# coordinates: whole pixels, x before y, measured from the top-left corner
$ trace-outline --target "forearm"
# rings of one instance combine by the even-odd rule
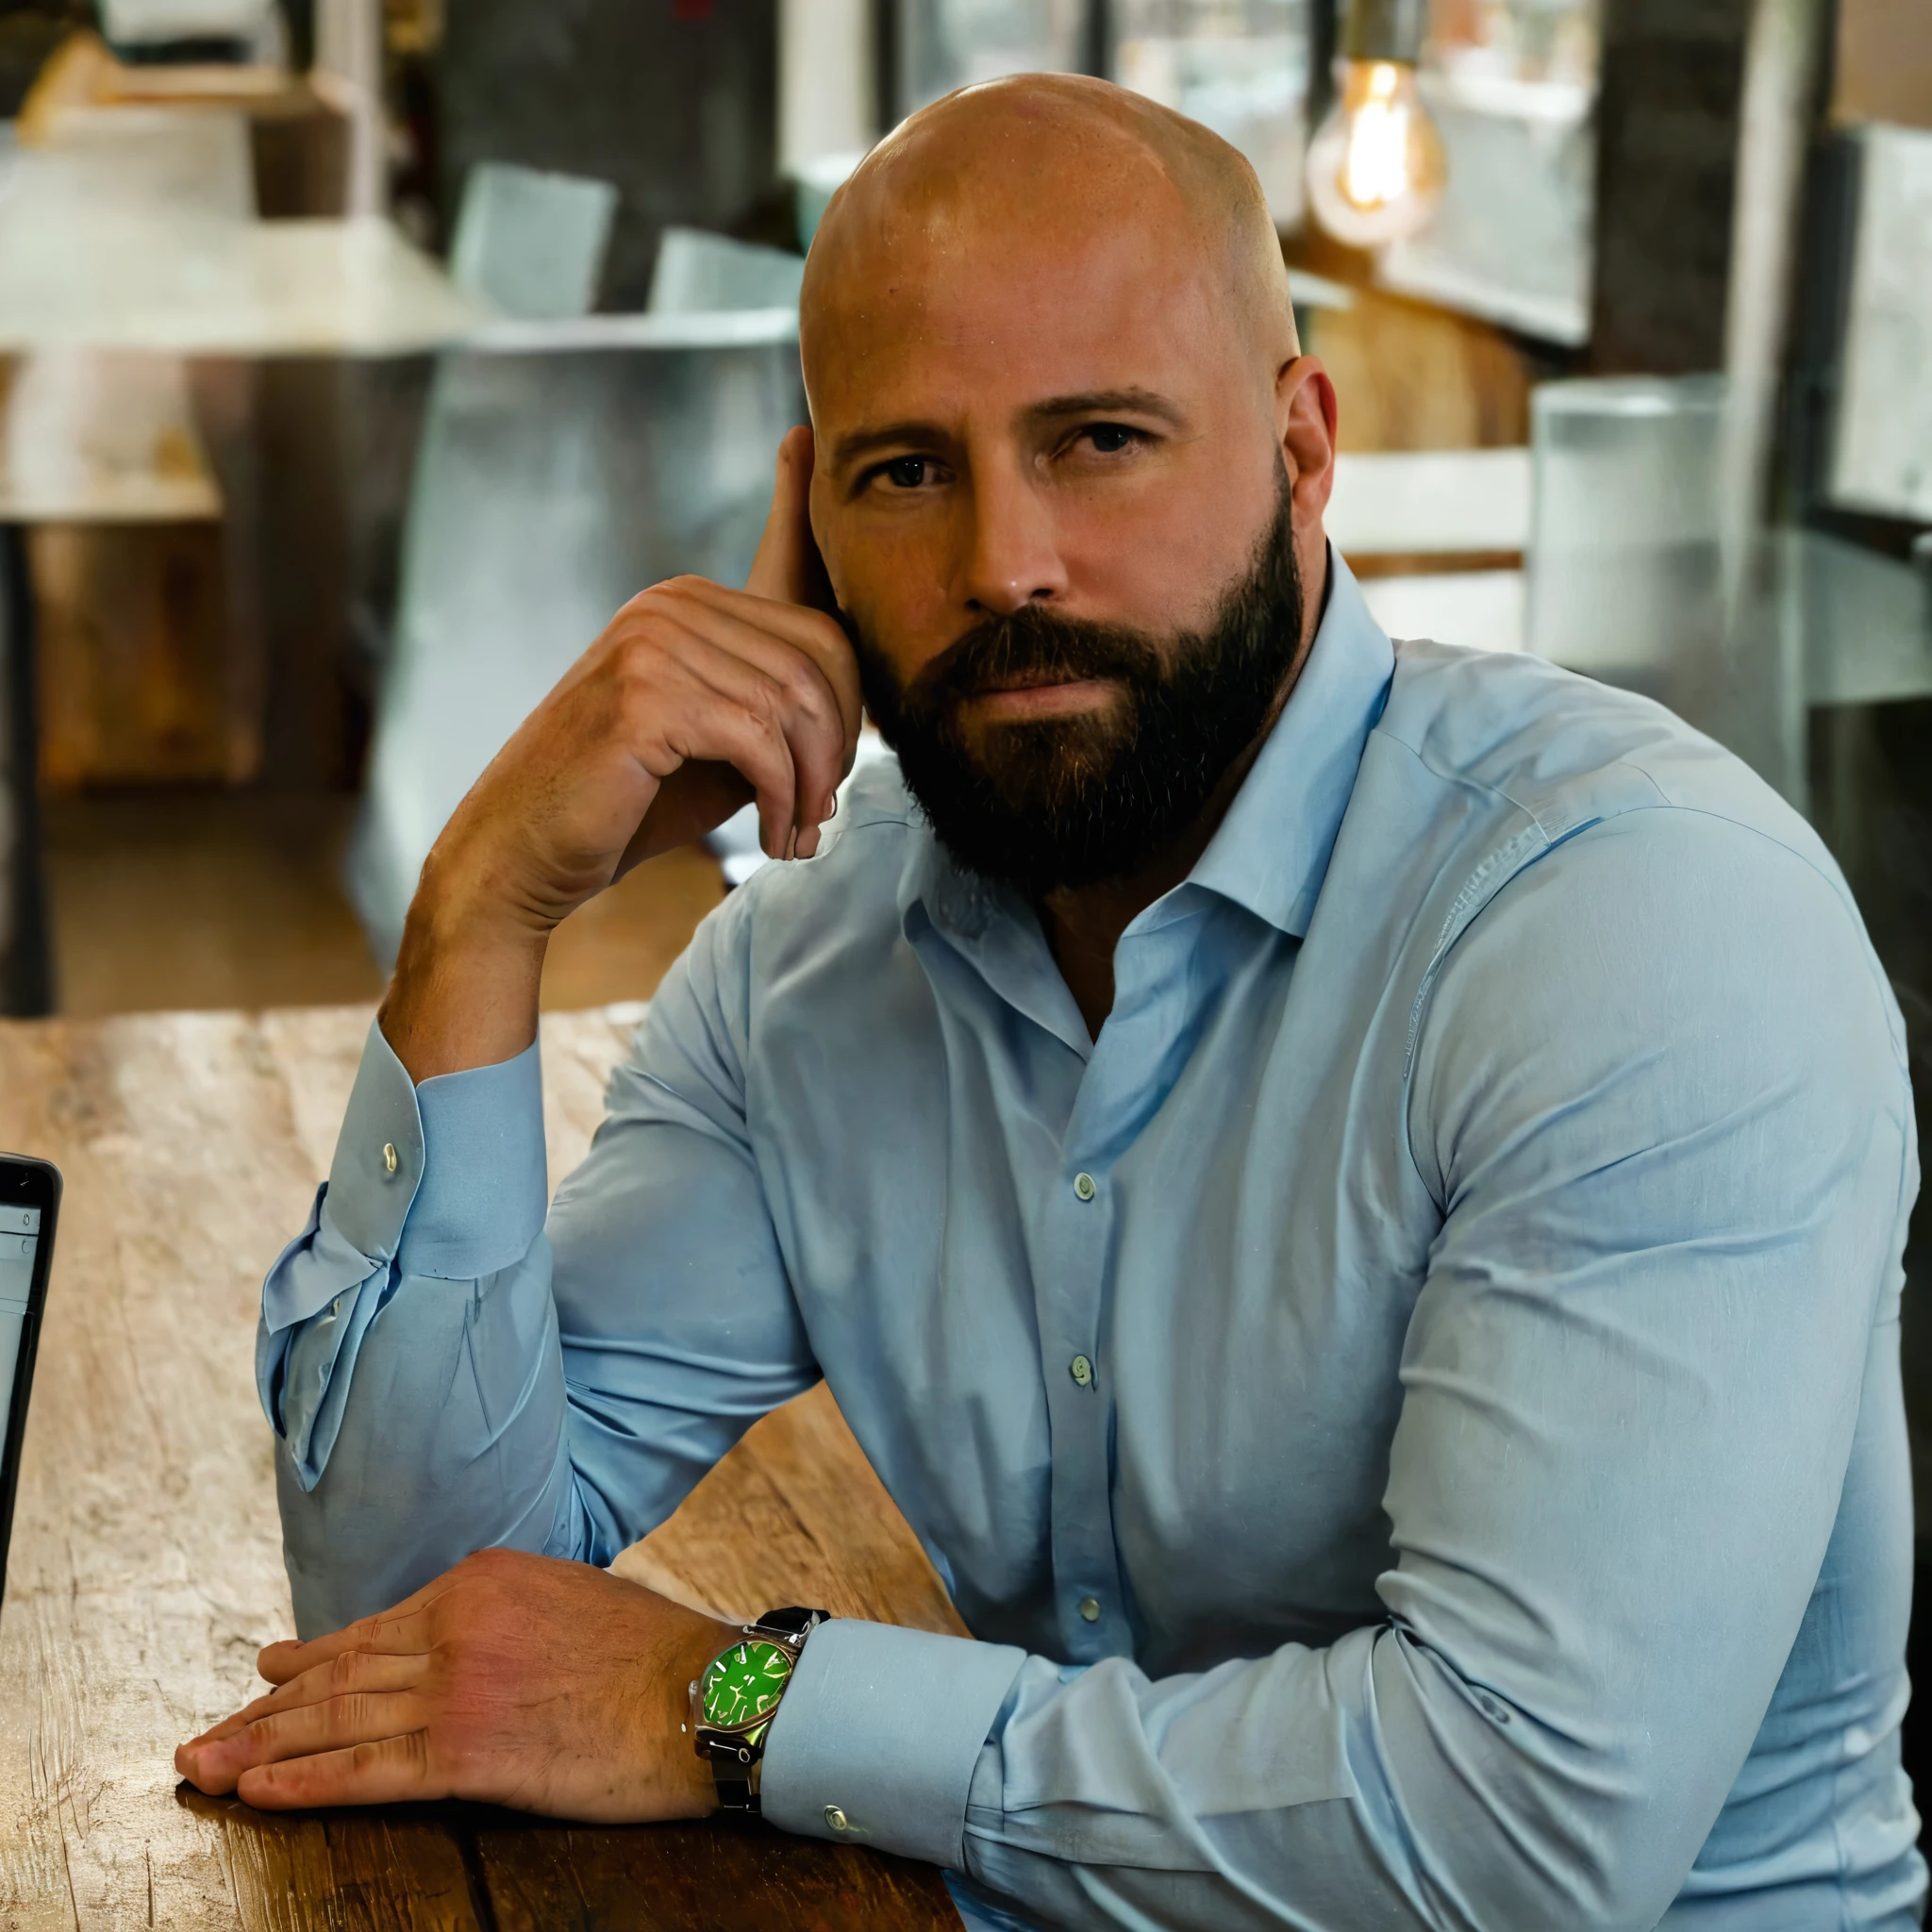
[[[325,1192],[266,1281],[258,1371],[263,1405],[276,1431],[291,1564],[329,1594],[326,1613],[297,1592],[305,1627],[392,1599],[472,1549],[498,1542],[602,1562],[663,1519],[751,1422],[817,1377],[741,1129],[732,1069],[710,1059],[724,1029],[717,974],[742,939],[741,918],[708,929],[661,988],[633,1064],[613,1075],[610,1118],[547,1218],[541,1081],[536,1050],[416,1087],[382,1032],[373,1027]]]

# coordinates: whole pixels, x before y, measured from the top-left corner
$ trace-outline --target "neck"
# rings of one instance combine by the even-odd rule
[[[1324,543],[1318,552],[1317,575],[1304,577],[1309,588],[1300,648],[1258,731],[1227,770],[1200,814],[1183,832],[1158,845],[1134,873],[1082,888],[1058,890],[1044,895],[1038,908],[1047,944],[1086,1022],[1091,1036],[1096,1040],[1114,1002],[1114,954],[1123,932],[1141,911],[1188,877],[1214,836],[1297,684],[1326,605],[1329,582]]]

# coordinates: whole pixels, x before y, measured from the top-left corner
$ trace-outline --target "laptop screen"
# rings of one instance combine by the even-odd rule
[[[42,1210],[38,1207],[0,1206],[0,1443],[5,1443],[14,1394],[19,1354],[29,1309],[30,1291],[39,1244]]]

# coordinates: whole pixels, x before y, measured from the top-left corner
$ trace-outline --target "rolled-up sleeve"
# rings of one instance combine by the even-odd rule
[[[413,1086],[378,1027],[372,1029],[330,1174],[304,1230],[278,1259],[264,1287],[257,1365],[262,1403],[276,1434],[278,1491],[298,1629],[308,1636],[391,1605],[478,1547],[501,1545],[603,1562],[664,1518],[753,1420],[818,1378],[747,1144],[742,1092],[743,963],[737,907],[726,904],[668,976],[610,1086],[608,1116],[585,1162],[566,1182],[547,1216],[539,1052]]]
[[[373,1022],[327,1181],[319,1189],[305,1229],[280,1255],[264,1285],[258,1354],[258,1389],[300,1487],[312,1491],[334,1446],[358,1353],[370,1324],[405,1273],[448,1279],[493,1273],[520,1259],[542,1227],[546,1193],[538,1047],[506,1062],[434,1078],[418,1089]]]

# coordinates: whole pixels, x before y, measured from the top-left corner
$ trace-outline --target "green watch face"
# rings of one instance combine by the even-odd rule
[[[748,1640],[733,1646],[708,1664],[699,1689],[705,1723],[721,1727],[736,1727],[771,1715],[792,1670],[792,1658],[782,1647],[761,1641]]]

